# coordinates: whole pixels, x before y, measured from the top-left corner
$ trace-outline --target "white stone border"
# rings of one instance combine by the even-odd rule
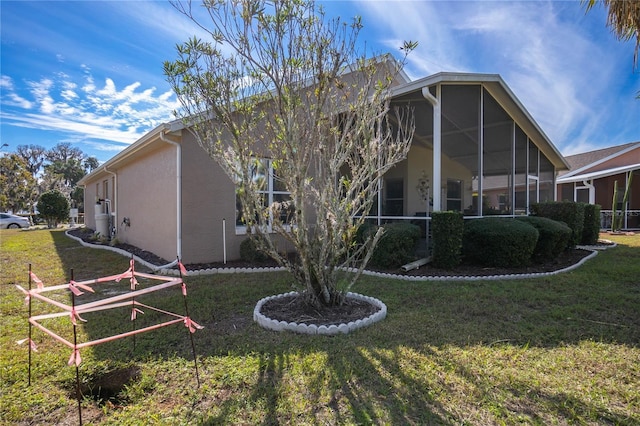
[[[135,255],[125,250],[110,246],[106,245],[98,244],[94,244],[88,243],[78,237],[69,234],[69,232],[75,228],[72,228],[64,232],[66,236],[80,243],[83,247],[96,248],[111,251],[122,255],[129,258],[133,257],[135,261],[140,263],[152,270],[157,270],[157,266],[151,263],[146,261]]]
[[[600,251],[616,247],[617,244],[608,240],[600,240],[612,245],[606,246],[577,246],[577,248],[593,252],[575,264],[559,270],[548,272],[524,274],[510,274],[483,276],[413,276],[365,270],[362,274],[370,276],[394,279],[405,281],[418,281],[422,282],[433,281],[472,281],[535,278],[556,275],[562,273],[568,272],[577,268],[597,255],[599,250]],[[255,267],[251,268],[214,268],[188,271],[189,276],[193,276],[219,274],[252,273],[272,272],[285,271],[285,267]],[[98,248],[112,251],[123,255],[130,258],[132,254],[124,250],[109,246],[87,243],[81,239],[70,234],[66,231],[66,235],[86,247]],[[162,268],[158,272],[163,275],[173,275],[177,276],[181,273],[175,269]],[[152,270],[157,271],[158,267],[134,255],[135,260]]]
[[[263,328],[275,331],[290,331],[298,333],[316,335],[328,335],[347,334],[360,328],[366,327],[384,319],[387,313],[387,308],[385,304],[378,299],[356,293],[348,292],[345,297],[364,301],[372,304],[380,308],[377,312],[365,318],[347,323],[342,323],[338,325],[320,325],[281,321],[269,318],[264,315],[260,312],[262,307],[266,302],[274,299],[293,296],[299,294],[293,290],[292,292],[266,297],[258,301],[254,309],[253,316],[254,321],[258,323]]]

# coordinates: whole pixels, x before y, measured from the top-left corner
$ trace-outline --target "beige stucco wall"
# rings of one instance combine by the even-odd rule
[[[407,192],[407,215],[412,216],[417,212],[424,212],[426,208],[426,203],[421,200],[416,189],[418,183],[418,179],[422,176],[422,170],[426,172],[430,182],[430,197],[433,198],[435,188],[433,188],[433,150],[418,146],[413,146],[409,154],[408,161],[409,166]],[[463,196],[462,205],[464,209],[472,203],[472,195],[471,182],[472,176],[471,171],[467,169],[462,165],[443,154],[441,161],[441,167],[442,173],[441,182],[442,186],[439,190],[441,193],[441,210],[446,210],[446,204],[447,200],[446,187],[447,179],[455,179],[463,181]],[[433,211],[433,205],[428,210]]]
[[[183,165],[182,182],[183,186],[182,197],[182,250],[184,264],[219,262],[224,261],[224,243],[226,243],[226,260],[240,259],[240,243],[248,237],[244,232],[236,232],[235,221],[236,216],[235,195],[235,186],[219,165],[200,147],[191,132],[183,131],[182,155]],[[279,247],[283,252],[291,251],[292,247],[280,240]],[[223,218],[225,226],[223,233]]]
[[[223,260],[223,219],[226,219],[226,231],[227,259],[237,259],[239,255],[239,245],[244,237],[235,236],[235,192],[234,185],[223,171],[196,142],[194,136],[187,131],[183,131],[183,182],[182,209],[183,221],[182,225],[183,247],[183,258],[185,263],[203,263]]]
[[[166,143],[159,143],[156,150],[117,170],[118,187],[116,212],[118,217],[117,236],[119,240],[150,251],[170,261],[177,257],[176,230],[176,148]],[[121,223],[125,217],[130,219],[130,226],[126,226]]]
[[[91,229],[96,229],[95,216],[96,208],[103,212],[104,207],[94,205],[96,195],[102,199],[105,179],[109,181],[109,197],[112,202],[112,212],[115,216],[116,235],[119,241],[147,250],[169,261],[175,259],[177,254],[176,207],[176,147],[157,140],[151,148],[142,150],[133,157],[124,159],[115,166],[108,169],[110,173],[100,170],[85,183],[85,226]],[[123,218],[129,218],[130,227],[123,224]]]

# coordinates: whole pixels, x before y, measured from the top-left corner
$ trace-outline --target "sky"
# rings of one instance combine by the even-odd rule
[[[418,47],[410,54],[405,70],[411,79],[418,79],[441,71],[499,74],[562,154],[568,155],[640,140],[640,70],[633,67],[634,42],[619,41],[606,26],[606,10],[598,5],[587,14],[579,1],[430,1],[356,0],[322,2],[328,15],[349,19],[360,16],[364,25],[358,41],[373,55],[389,52],[399,57],[403,40],[418,41]],[[176,45],[194,36],[205,37],[205,33],[165,1],[120,0],[104,1],[22,1],[0,0],[0,146],[0,154],[14,151],[18,145],[35,144],[50,148],[61,142],[67,142],[104,162],[160,124],[174,120],[172,112],[180,106],[163,73],[163,62],[177,59]]]

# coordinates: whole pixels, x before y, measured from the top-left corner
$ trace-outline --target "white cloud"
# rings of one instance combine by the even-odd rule
[[[150,130],[163,122],[172,121],[171,112],[179,106],[172,92],[166,92],[154,97],[156,87],[143,88],[141,82],[132,82],[120,90],[112,78],[106,78],[103,88],[98,89],[88,67],[83,67],[84,73],[81,81],[72,81],[68,75],[59,74],[57,79],[45,78],[38,81],[26,82],[30,99],[21,97],[11,78],[3,76],[0,81],[3,90],[1,118],[4,124],[18,127],[62,132],[69,139],[85,141],[105,141],[91,145],[96,149],[103,149],[109,146],[108,142],[116,142],[115,148],[108,148],[109,152],[122,150],[122,144],[129,144],[134,142]],[[28,111],[34,103],[39,109],[32,112]],[[76,91],[79,86],[82,90]]]
[[[177,42],[182,42],[194,36],[204,39],[211,38],[210,34],[191,21],[179,12],[172,6],[167,3],[152,1],[142,1],[128,2],[114,2],[113,7],[120,7],[123,13],[127,14],[130,18],[138,22],[140,26],[149,29],[147,30],[159,35],[161,34]],[[199,2],[194,3],[193,12],[201,18],[205,24],[208,16]]]
[[[606,133],[601,129],[615,120],[608,113],[619,106],[619,101],[612,89],[620,75],[620,61],[616,54],[602,44],[586,25],[584,11],[579,4],[558,2],[447,2],[381,1],[359,1],[359,7],[364,13],[364,24],[376,26],[374,30],[366,33],[365,37],[377,37],[379,42],[395,53],[402,40],[418,40],[418,48],[410,55],[406,71],[413,78],[423,77],[440,71],[494,73],[500,74],[531,114],[561,151],[603,144],[593,138]],[[603,23],[600,29],[606,33]]]
[[[2,100],[2,104],[12,107],[16,107],[27,110],[33,108],[33,104],[31,102],[15,93],[14,85],[13,81],[11,77],[4,75],[0,75],[0,88],[2,88],[2,93],[4,97]]]

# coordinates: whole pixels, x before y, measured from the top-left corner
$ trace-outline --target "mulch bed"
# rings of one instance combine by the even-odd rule
[[[456,276],[491,276],[496,275],[541,273],[557,271],[574,265],[585,257],[589,255],[591,251],[579,249],[569,249],[564,252],[556,259],[542,263],[536,263],[528,266],[515,268],[486,267],[463,263],[452,270],[439,269],[429,265],[425,265],[417,269],[405,272],[400,269],[386,269],[368,268],[369,270],[407,276],[431,276],[435,277]],[[233,260],[225,263],[217,262],[202,264],[188,264],[184,266],[189,270],[197,270],[219,268],[249,268],[272,267],[278,266],[275,261],[256,262],[252,263],[240,260]],[[154,265],[158,266],[167,264],[169,261],[159,257],[154,254],[131,245],[119,243],[113,246],[129,252]],[[93,239],[93,231],[86,228],[78,228],[69,231],[70,234],[92,244],[101,244]]]
[[[377,306],[365,301],[347,298],[343,304],[339,306],[332,306],[328,307],[324,306],[318,307],[311,306],[305,303],[304,298],[293,296],[284,296],[269,300],[262,305],[260,312],[268,318],[275,320],[281,321],[321,325],[337,325],[366,318],[381,309]]]
[[[289,296],[271,299],[262,305],[261,313],[269,318],[281,321],[321,325],[327,325],[347,323],[368,317],[378,311],[379,307],[365,301],[348,298],[341,306],[321,307],[314,307],[306,304],[304,298]],[[486,276],[516,274],[525,274],[551,272],[563,269],[576,264],[591,253],[587,250],[577,249],[568,249],[555,260],[518,268],[491,268],[465,264],[460,265],[452,270],[445,270],[426,265],[414,270],[405,272],[400,269],[390,270],[384,270],[368,268],[376,271],[408,276]],[[251,263],[240,260],[235,260],[224,263],[220,262],[204,264],[191,264],[185,265],[188,270],[197,270],[217,268],[250,268],[279,266],[273,261]],[[122,244],[118,243],[113,246],[129,252],[150,263],[159,266],[170,262],[149,252],[128,244]],[[92,244],[109,244],[96,241],[93,237],[93,231],[85,228],[80,228],[69,231],[70,234]],[[221,323],[217,326],[231,330],[237,330],[235,323],[225,328]]]

